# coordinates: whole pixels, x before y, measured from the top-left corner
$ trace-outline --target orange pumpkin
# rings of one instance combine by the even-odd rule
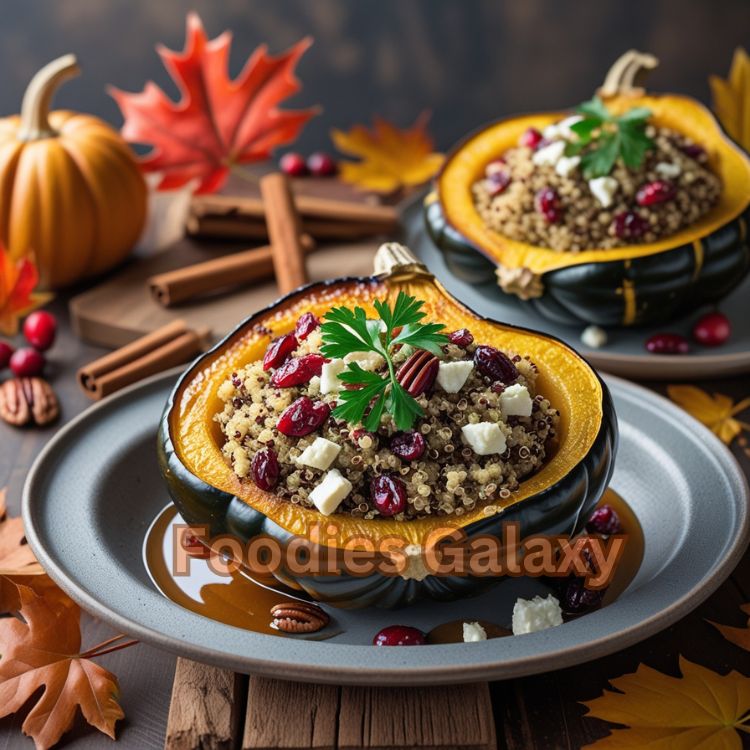
[[[147,201],[146,186],[133,153],[115,130],[98,118],[69,111],[49,111],[52,98],[60,83],[80,72],[74,55],[66,55],[51,62],[34,76],[24,95],[21,115],[0,119],[0,237],[14,259],[33,252],[40,272],[41,285],[47,288],[59,288],[110,269],[126,257],[139,237],[146,219]]]

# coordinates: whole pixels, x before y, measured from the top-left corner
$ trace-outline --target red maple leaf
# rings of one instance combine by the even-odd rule
[[[265,45],[259,46],[250,57],[238,77],[233,80],[228,76],[228,63],[232,36],[228,31],[209,41],[198,14],[190,13],[187,18],[186,44],[183,52],[176,52],[159,45],[156,50],[181,93],[180,101],[174,102],[153,82],[148,82],[141,93],[127,93],[110,86],[110,92],[118,104],[125,119],[121,133],[127,141],[151,145],[152,150],[141,162],[144,171],[164,173],[157,189],[170,189],[179,187],[194,179],[200,180],[196,192],[205,193],[219,190],[233,165],[268,159],[274,147],[293,142],[309,119],[317,113],[317,109],[282,110],[277,107],[282,101],[300,90],[302,86],[294,74],[297,62],[313,41],[307,36],[277,58],[268,55]]]

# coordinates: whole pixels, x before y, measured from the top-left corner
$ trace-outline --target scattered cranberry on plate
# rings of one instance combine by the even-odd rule
[[[0,369],[7,367],[13,354],[15,350],[11,345],[4,341],[0,341]]]
[[[23,330],[24,336],[31,345],[40,352],[48,350],[53,344],[55,339],[57,328],[57,323],[55,317],[49,312],[42,310],[38,310],[30,314],[24,321]]]
[[[31,377],[40,375],[45,365],[45,359],[43,355],[33,348],[25,347],[15,351],[10,358],[9,363],[12,371],[16,377]]]
[[[301,154],[294,152],[290,152],[283,155],[279,162],[279,166],[284,173],[291,177],[300,177],[308,174],[308,167],[304,158]]]
[[[711,312],[699,319],[695,325],[692,332],[693,338],[699,343],[705,346],[712,347],[719,346],[725,343],[728,339],[731,333],[731,326],[727,317],[723,314],[719,312]]]
[[[327,177],[335,175],[338,171],[338,166],[333,157],[326,153],[322,152],[315,152],[308,157],[307,162],[307,168],[312,175],[318,177]]]
[[[392,625],[384,628],[376,634],[373,640],[373,645],[378,646],[413,646],[426,644],[426,637],[424,633],[418,629],[413,627],[400,625]]]
[[[655,354],[687,354],[691,348],[688,341],[683,335],[672,333],[657,333],[652,336],[646,341],[645,346],[648,351]]]

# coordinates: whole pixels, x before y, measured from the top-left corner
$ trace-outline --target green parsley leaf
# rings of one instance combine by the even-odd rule
[[[590,150],[583,154],[581,161],[581,166],[583,174],[586,179],[590,179],[607,175],[611,172],[620,151],[621,137],[619,133],[607,133],[599,138],[597,148]]]
[[[577,107],[577,111],[581,114],[586,115],[588,120],[589,119],[599,120],[599,124],[610,120],[611,116],[609,111],[599,96],[594,96],[591,100],[584,102]]]
[[[337,377],[351,388],[340,390],[333,416],[353,424],[362,424],[370,431],[376,430],[385,411],[389,412],[399,430],[409,429],[416,418],[424,414],[416,400],[406,392],[396,379],[396,368],[393,361],[394,347],[398,345],[410,350],[423,349],[439,356],[443,353],[441,347],[449,341],[441,324],[420,322],[427,316],[422,309],[424,302],[400,291],[392,307],[384,300],[376,300],[373,304],[380,320],[368,319],[364,309],[356,306],[353,310],[342,307],[334,308],[325,315],[321,328],[323,339],[321,352],[325,357],[342,358],[352,352],[375,352],[384,357],[387,367],[385,374],[364,370],[357,362],[353,362]]]
[[[620,154],[626,166],[633,169],[638,168],[643,162],[647,151],[654,147],[653,141],[645,134],[645,124],[641,121],[629,121],[620,125],[620,134],[622,139],[620,150]]]

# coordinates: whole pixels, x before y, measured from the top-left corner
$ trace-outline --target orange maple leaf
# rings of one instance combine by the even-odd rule
[[[742,742],[737,730],[750,734],[750,679],[735,671],[722,675],[680,657],[681,677],[673,677],[641,664],[635,673],[624,675],[609,682],[619,692],[607,691],[600,697],[584,703],[590,710],[587,715],[627,726],[623,729],[614,729],[610,735],[588,746],[597,750],[617,750],[650,748],[654,750],[692,750],[697,747],[730,750],[740,750]]]
[[[32,575],[44,573],[28,544],[26,544],[22,521],[21,517],[7,518],[6,495],[6,489],[0,489],[0,576],[25,575]]]
[[[340,165],[341,179],[360,188],[382,193],[389,193],[401,188],[421,185],[433,177],[444,161],[444,156],[433,151],[433,143],[426,130],[429,113],[422,113],[411,128],[401,130],[379,118],[375,118],[372,131],[361,125],[357,125],[347,132],[336,130],[331,131],[332,141],[338,150],[362,158],[359,162],[344,161]]]
[[[37,750],[45,750],[55,744],[72,725],[79,707],[87,722],[114,739],[114,725],[124,714],[118,702],[118,687],[116,677],[87,657],[106,653],[98,647],[82,654],[78,608],[55,606],[26,586],[18,586],[21,619],[11,617],[0,620],[0,718],[18,712],[29,700],[34,702],[22,725],[23,731],[34,739]]]
[[[208,40],[199,16],[191,12],[187,18],[186,44],[181,53],[158,46],[158,53],[181,94],[181,99],[174,103],[154,82],[148,82],[141,93],[127,93],[111,86],[110,92],[118,104],[125,119],[121,133],[127,141],[152,145],[152,151],[141,162],[144,171],[164,173],[157,189],[174,189],[197,178],[199,184],[196,192],[205,193],[219,190],[233,165],[267,159],[275,147],[293,142],[307,122],[318,110],[282,110],[277,107],[283,100],[300,91],[301,85],[293,73],[298,62],[313,40],[306,37],[278,57],[270,57],[265,46],[258,47],[248,60],[239,76],[233,80],[227,75],[232,34],[227,32],[212,40]]]
[[[49,294],[33,293],[39,281],[38,271],[33,261],[29,257],[14,261],[4,247],[0,246],[0,333],[11,337],[18,332],[20,318],[51,299]]]
[[[716,76],[710,76],[709,80],[713,99],[713,107],[719,119],[729,135],[745,149],[750,149],[750,55],[742,48],[738,46],[735,50],[729,74],[726,80]]]
[[[734,419],[736,415],[750,407],[750,397],[746,398],[735,404],[730,397],[719,393],[709,394],[696,386],[686,385],[668,385],[667,391],[670,398],[692,416],[712,430],[728,446],[743,429],[750,430],[750,424]]]
[[[742,628],[725,625],[709,621],[726,639],[745,650],[750,651],[750,602],[740,606],[740,610],[744,613],[748,615],[748,623],[746,627]]]

